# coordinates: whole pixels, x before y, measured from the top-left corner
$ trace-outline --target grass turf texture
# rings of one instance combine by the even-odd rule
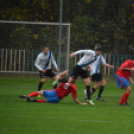
[[[95,106],[86,105],[86,106],[77,104],[72,100],[71,95],[63,99],[60,103],[56,104],[32,103],[25,102],[25,99],[21,99],[17,96],[24,94],[28,94],[38,89],[37,88],[39,78],[33,75],[31,76],[24,76],[18,75],[13,77],[13,75],[9,75],[8,77],[0,77],[0,134],[40,134],[44,133],[53,134],[120,134],[118,133],[127,134],[132,134],[134,130],[133,126],[134,122],[133,118],[134,112],[132,108],[134,105],[133,99],[134,97],[134,93],[131,94],[128,102],[132,106],[119,106],[118,103],[120,99],[124,92],[124,90],[119,90],[114,80],[106,83],[107,85],[103,94],[103,98],[107,101],[105,102],[100,102],[96,100],[96,96],[98,91],[92,96]],[[83,102],[85,97],[83,93],[84,85],[81,80],[78,79],[76,83],[78,90],[78,99]],[[45,85],[44,83],[43,89],[50,89],[52,88],[50,79],[47,79]]]

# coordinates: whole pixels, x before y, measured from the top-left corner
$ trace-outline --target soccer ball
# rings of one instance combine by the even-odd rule
[[[87,94],[87,92],[85,88],[84,93],[86,96]]]
[[[84,93],[86,96],[87,94],[87,90],[85,88]],[[94,94],[93,93],[93,92],[90,88],[90,95]]]

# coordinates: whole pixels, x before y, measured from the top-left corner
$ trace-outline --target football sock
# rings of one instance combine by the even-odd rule
[[[28,95],[30,97],[38,96],[38,91],[36,91]]]
[[[44,100],[37,100],[36,102],[42,103],[43,102],[47,102]]]
[[[124,101],[125,97],[125,93],[124,93],[119,103],[120,104],[122,104]]]
[[[87,95],[87,99],[90,100],[90,86],[86,86]]]
[[[99,90],[98,97],[101,97],[101,95],[105,87],[101,85]]]
[[[90,89],[92,90],[92,94],[94,94],[96,90],[95,89],[95,88]]]
[[[67,83],[69,81],[67,80],[69,79],[60,77],[58,80],[58,82]]]
[[[43,85],[43,83],[41,81],[38,86],[38,91],[40,91]]]
[[[131,94],[127,92],[125,92],[124,104],[126,104],[129,96]]]

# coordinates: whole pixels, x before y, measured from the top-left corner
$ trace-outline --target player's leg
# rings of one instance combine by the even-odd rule
[[[124,104],[127,105],[128,105],[127,101],[130,94],[131,94],[132,90],[130,86],[124,88],[126,89],[125,95]]]
[[[47,98],[47,102],[52,103],[58,103],[60,100],[57,95],[55,88],[54,90],[45,90],[44,93],[44,97]]]
[[[46,76],[50,77],[53,81],[56,80],[57,76],[56,78],[56,74],[52,71],[52,69],[46,71]],[[57,85],[54,85],[53,88],[56,89],[57,87]]]
[[[90,90],[90,94],[93,95],[98,88],[99,88],[100,82],[95,81],[94,83],[94,87]]]
[[[43,97],[47,98],[47,100],[41,99],[43,100],[35,99],[33,100],[27,99],[28,102],[37,102],[41,103],[45,102],[54,103],[58,103],[60,101],[56,93],[56,90],[41,90],[43,91],[38,91],[38,95],[45,96]],[[36,96],[37,95],[37,91],[36,93],[33,93],[27,96],[31,97]]]
[[[91,104],[90,105],[94,106],[94,104],[92,100],[91,101],[90,88],[90,80],[88,75],[85,71],[85,74],[83,71],[83,74],[81,76],[86,86],[87,96],[87,102]]]
[[[30,97],[35,97],[39,95],[43,96],[44,95],[43,91],[44,92],[42,89],[41,91],[37,91],[30,93],[32,94],[26,95],[22,95],[18,97],[22,98],[26,98],[27,100],[27,102],[36,102],[36,99],[32,100],[30,100]]]
[[[105,101],[101,96],[102,92],[103,92],[106,85],[106,82],[104,78],[103,78],[100,83],[101,83],[99,90],[98,97],[97,95],[96,99],[104,102]]]
[[[38,85],[38,91],[40,91],[45,81],[45,73],[44,73],[41,71],[39,71],[40,76],[41,80],[39,84]]]
[[[129,96],[132,91],[130,86],[128,82],[125,78],[118,75],[116,75],[116,80],[119,87],[119,88],[124,89],[125,87],[126,91],[123,95],[119,103],[121,105],[128,105],[127,102]]]
[[[74,70],[73,68],[73,73],[72,71],[68,81],[70,83],[75,83],[75,82],[77,78],[80,74],[81,70],[81,68],[77,66],[75,66]]]
[[[54,79],[53,84],[52,82],[53,87],[57,85],[59,83],[57,82],[67,83],[68,81],[68,79],[66,78],[62,78],[62,76],[66,75],[68,72],[68,70],[66,70],[61,73],[57,75],[56,74],[56,79]]]

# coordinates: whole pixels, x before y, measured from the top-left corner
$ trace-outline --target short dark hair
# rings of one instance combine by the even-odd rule
[[[48,48],[50,47],[48,46],[44,46],[43,49]]]
[[[101,44],[100,43],[96,43],[95,46],[95,47],[98,46],[96,47],[101,47]]]
[[[102,48],[100,47],[98,47],[94,50],[97,51],[102,51]]]

